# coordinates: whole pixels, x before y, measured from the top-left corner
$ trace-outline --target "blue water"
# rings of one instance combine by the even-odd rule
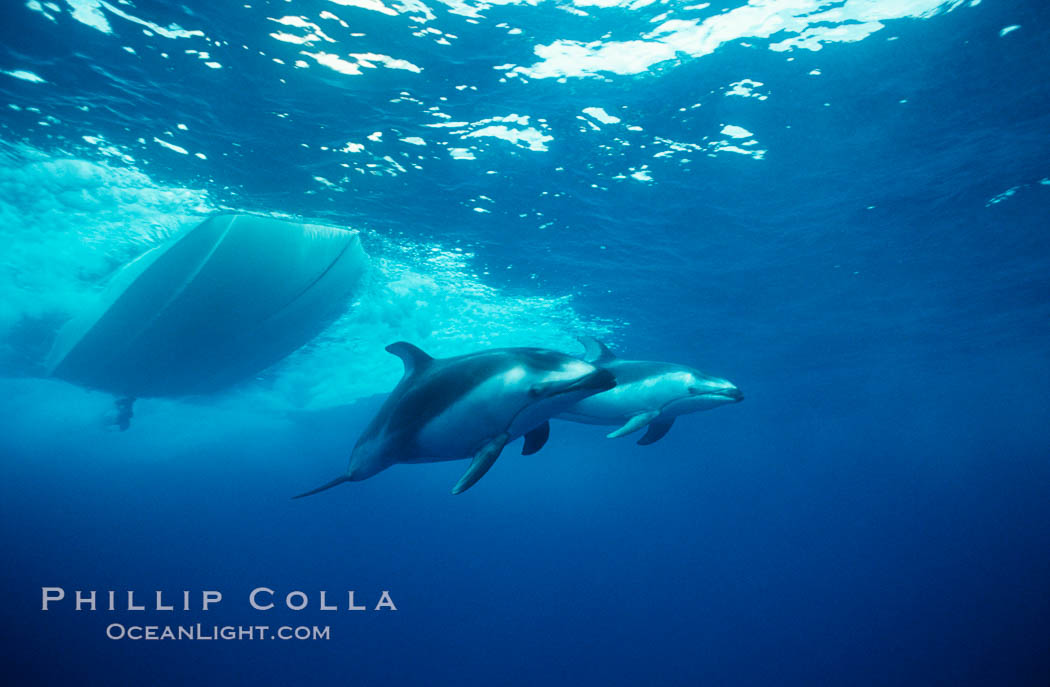
[[[70,0],[5,4],[0,11],[0,526],[5,557],[0,645],[11,684],[385,684],[1050,685],[1050,32],[1045,2],[902,0],[723,3],[392,1],[185,3]],[[220,208],[308,219],[360,230],[375,267],[369,287],[322,337],[260,377],[212,398],[141,400],[128,433],[105,427],[112,396],[43,378],[43,361],[60,325],[94,299],[117,267]],[[682,362],[734,381],[748,396],[744,403],[681,418],[665,439],[649,447],[603,438],[602,428],[556,422],[546,448],[527,458],[513,444],[484,479],[462,496],[448,494],[466,463],[403,466],[299,502],[288,497],[334,477],[401,366],[382,346],[405,338],[440,356],[496,345],[544,345],[575,353],[577,334],[599,335],[627,357]],[[106,639],[107,624],[329,625],[328,641],[139,641]],[[41,612],[42,586],[174,597],[193,590],[194,611],[74,611],[69,600]],[[258,586],[310,594],[307,610],[252,611],[247,593]],[[346,589],[372,607],[388,589],[398,611],[318,611],[320,589],[344,603]],[[200,590],[221,590],[223,603],[202,613]]]

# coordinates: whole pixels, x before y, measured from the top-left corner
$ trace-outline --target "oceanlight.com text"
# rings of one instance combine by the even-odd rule
[[[280,626],[274,627],[266,625],[226,626],[194,624],[190,625],[126,625],[119,623],[112,623],[106,627],[105,632],[108,639],[117,641],[122,640],[130,640],[217,641],[252,641],[257,640],[314,641],[319,640],[326,641],[330,639],[330,626]]]

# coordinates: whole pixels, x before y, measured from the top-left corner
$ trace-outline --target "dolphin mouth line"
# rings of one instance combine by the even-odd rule
[[[702,397],[712,397],[718,399],[727,399],[736,402],[744,401],[744,394],[738,389],[727,389],[725,390],[717,390],[706,392],[699,395]]]

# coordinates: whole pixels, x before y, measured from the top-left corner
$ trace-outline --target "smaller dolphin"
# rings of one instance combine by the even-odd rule
[[[592,337],[579,337],[586,350],[584,359],[612,372],[617,380],[613,389],[583,399],[567,410],[558,414],[557,418],[581,423],[604,425],[621,425],[609,434],[607,438],[617,438],[634,432],[647,425],[649,430],[636,442],[642,446],[656,442],[668,432],[677,416],[742,401],[744,395],[735,385],[724,379],[708,376],[688,366],[659,362],[620,360],[604,345]]]
[[[294,498],[309,496],[342,483],[367,479],[396,463],[434,462],[474,457],[470,466],[451,492],[458,495],[477,482],[494,463],[507,443],[524,434],[523,455],[537,452],[549,438],[549,419],[587,396],[609,390],[615,385],[613,373],[563,353],[537,348],[503,348],[437,360],[409,342],[396,342],[385,349],[403,360],[405,374],[355,444],[347,473],[324,485]]]

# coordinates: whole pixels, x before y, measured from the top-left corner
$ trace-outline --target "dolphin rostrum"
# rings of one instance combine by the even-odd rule
[[[588,396],[614,388],[613,373],[568,355],[540,348],[503,348],[436,360],[411,343],[397,342],[385,348],[404,362],[404,375],[355,444],[347,472],[329,483],[295,498],[311,495],[348,481],[364,480],[397,463],[420,463],[473,458],[470,466],[451,492],[457,495],[472,486],[487,472],[508,442],[525,435],[523,454],[535,453],[543,446],[549,434],[548,419]]]
[[[587,352],[584,359],[612,372],[617,380],[613,389],[582,399],[570,408],[558,414],[558,419],[597,425],[619,425],[606,436],[614,439],[632,433],[648,425],[648,430],[636,443],[647,445],[659,440],[668,432],[677,416],[742,401],[743,393],[729,381],[704,374],[693,368],[672,363],[622,360],[616,357],[605,345],[591,337],[579,337]]]

